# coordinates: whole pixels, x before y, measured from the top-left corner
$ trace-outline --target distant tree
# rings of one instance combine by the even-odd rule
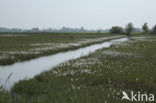
[[[133,24],[132,23],[128,23],[126,26],[125,31],[127,35],[130,35],[131,33],[134,29]]]
[[[113,26],[110,30],[109,32],[112,34],[119,34],[123,33],[123,31],[122,27],[117,26]]]
[[[142,25],[142,31],[143,29],[144,33],[148,33],[149,32],[149,28],[147,24],[148,23],[144,23],[143,27]]]
[[[156,25],[155,25],[152,31],[152,34],[156,35]]]
[[[103,31],[100,29],[96,31],[98,32],[96,33],[101,33]]]

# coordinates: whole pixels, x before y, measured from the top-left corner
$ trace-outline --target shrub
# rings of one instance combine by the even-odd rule
[[[119,34],[123,33],[123,31],[122,27],[116,26],[115,26],[111,28],[110,31],[111,34]]]
[[[152,31],[152,34],[156,35],[156,25],[155,25]]]

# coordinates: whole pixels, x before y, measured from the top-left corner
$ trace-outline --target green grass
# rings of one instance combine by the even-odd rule
[[[141,39],[133,39],[128,42],[118,45],[111,46],[110,48],[105,48],[97,51],[87,56],[61,64],[55,68],[51,70],[38,75],[34,78],[29,80],[23,80],[16,84],[14,86],[9,94],[2,90],[0,97],[0,100],[4,103],[6,99],[8,101],[5,103],[67,103],[121,103],[122,91],[127,91],[127,92],[131,91],[145,93],[145,92],[156,94],[156,63],[155,65],[156,57],[156,37],[151,35],[151,38]],[[127,101],[123,101],[123,103],[132,103]],[[145,101],[140,103],[146,103]]]
[[[84,41],[92,39],[102,38],[104,37],[113,36],[113,35],[93,33],[51,33],[35,34],[37,33],[31,34],[25,33],[19,34],[21,33],[16,33],[14,34],[1,34],[0,37],[0,65],[5,65],[15,63],[15,62],[27,60],[35,58],[42,56],[44,56],[56,53],[63,51],[71,50],[86,46],[90,45],[94,43],[98,43],[98,41],[95,42],[83,43],[80,45],[79,46],[69,45],[69,43],[77,43],[80,41]],[[65,47],[58,47],[62,45],[68,45]],[[9,35],[10,36],[5,36],[5,35]],[[99,42],[101,42],[100,40]]]
[[[151,33],[132,33],[131,36],[147,36],[151,35]]]

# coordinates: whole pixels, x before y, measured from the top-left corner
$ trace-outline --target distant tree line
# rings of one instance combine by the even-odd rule
[[[123,28],[119,26],[114,26],[110,29],[101,30],[103,29],[95,30],[89,30],[82,28],[84,27],[78,28],[73,28],[63,27],[60,29],[54,29],[50,28],[46,29],[40,29],[36,27],[37,28],[27,29],[29,30],[24,29],[12,28],[12,29],[1,27],[0,26],[0,31],[1,35],[3,33],[104,33],[119,34],[125,34],[129,36],[129,34],[130,36],[133,31],[133,33],[135,32],[140,33],[142,32],[144,34],[155,34],[156,36],[156,25],[151,29],[149,29],[148,24],[149,23],[144,23],[142,27],[142,29],[138,28],[135,28],[132,23],[128,23],[125,27],[126,28]]]
[[[122,27],[118,26],[114,26],[108,31],[112,34],[123,34],[130,35],[134,30],[135,29],[132,23],[128,23],[124,29]],[[150,34],[148,33],[155,34],[156,36],[156,25],[151,29],[153,30],[150,30],[147,23],[144,23],[142,27],[142,32],[145,34]]]

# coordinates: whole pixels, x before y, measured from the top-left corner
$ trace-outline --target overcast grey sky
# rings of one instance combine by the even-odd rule
[[[140,27],[144,22],[148,22],[149,26],[151,27],[155,25],[156,23],[156,0],[0,0],[0,27],[19,28],[24,28],[28,29],[33,27],[46,28],[60,28],[63,26],[75,28],[78,28],[82,26],[85,28],[90,29],[106,29],[116,25],[122,26],[124,27],[128,22],[132,22],[136,27]]]

